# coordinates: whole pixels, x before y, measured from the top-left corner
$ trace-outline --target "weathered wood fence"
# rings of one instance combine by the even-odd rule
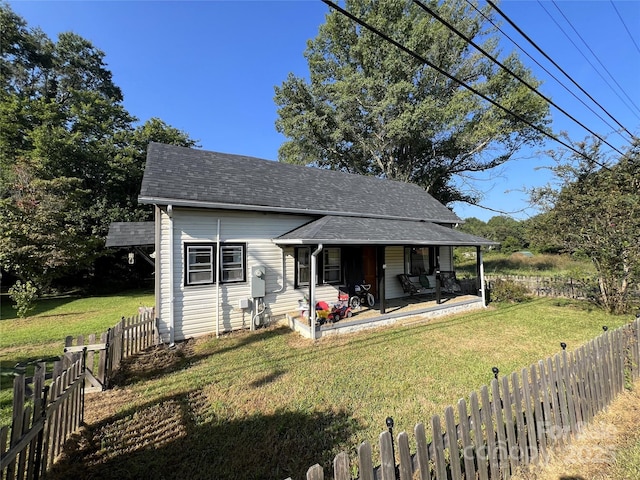
[[[449,405],[444,412],[444,419],[437,415],[432,417],[427,428],[421,422],[415,426],[413,434],[417,451],[411,454],[409,444],[409,434],[401,431],[394,440],[391,430],[379,434],[380,465],[374,468],[371,443],[363,442],[357,449],[357,464],[360,480],[429,480],[494,479],[509,478],[517,468],[545,461],[550,450],[568,443],[630,383],[640,378],[640,317],[633,322],[613,331],[607,331],[574,351],[563,350],[554,356],[508,376],[496,377],[490,385],[470,394],[468,403],[462,398],[455,408]],[[351,480],[352,465],[348,453],[342,452],[335,457],[332,468],[334,480]],[[325,478],[324,469],[316,464],[307,471],[306,480],[321,480]]]
[[[597,297],[598,294],[597,287],[584,280],[562,277],[520,276],[522,275],[496,275],[486,274],[485,277],[488,287],[492,289],[492,283],[498,280],[503,280],[510,281],[523,286],[533,295],[579,299],[587,299]]]
[[[120,322],[101,335],[98,344],[96,335],[88,335],[86,344],[84,336],[73,337],[69,336],[65,339],[65,352],[80,352],[86,350],[87,354],[86,371],[87,392],[99,391],[107,389],[110,381],[124,359],[147,348],[158,344],[159,340],[155,316],[153,309],[129,318],[122,317]]]
[[[105,390],[122,360],[156,344],[158,339],[155,316],[152,310],[134,317],[122,320],[100,336],[100,342],[96,343],[96,335],[88,335],[86,344],[83,336],[66,338],[64,355],[52,364],[52,371],[47,371],[48,362],[36,362],[33,378],[25,378],[25,365],[17,365],[13,385],[13,413],[11,426],[0,427],[0,480],[10,480],[37,479],[43,477],[61,452],[65,442],[81,425],[84,417],[84,393],[90,391]]]
[[[84,385],[84,362],[82,354],[70,354],[53,363],[53,380],[49,385],[45,385],[47,374],[47,363],[43,362],[36,364],[33,380],[33,404],[27,404],[25,373],[18,373],[14,379],[13,415],[11,428],[5,426],[0,429],[0,471],[2,479],[40,479],[62,450],[64,443],[70,434],[78,429],[83,419]]]

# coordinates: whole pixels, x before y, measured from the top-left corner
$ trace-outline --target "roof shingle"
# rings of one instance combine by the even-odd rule
[[[329,215],[420,220],[450,224],[460,222],[460,218],[417,185],[395,181],[316,168],[293,165],[239,155],[234,155],[155,143],[150,143],[139,199],[140,203],[211,208],[224,208]]]

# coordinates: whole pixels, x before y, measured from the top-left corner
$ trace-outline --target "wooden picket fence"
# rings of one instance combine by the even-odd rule
[[[48,362],[36,362],[33,378],[26,378],[24,365],[15,372],[13,388],[13,414],[11,427],[5,426],[0,429],[0,480],[28,480],[42,478],[61,452],[67,439],[81,426],[84,415],[84,396],[86,392],[108,389],[109,382],[124,359],[158,343],[156,320],[152,309],[137,316],[121,320],[117,325],[102,334],[98,343],[96,334],[88,336],[85,344],[85,336],[66,337],[64,353],[60,360],[53,362],[53,369],[47,373]],[[32,393],[28,391],[29,384],[33,384]]]
[[[41,362],[36,365],[33,381],[33,404],[26,404],[26,381],[24,373],[18,373],[14,379],[13,415],[11,428],[5,426],[0,429],[0,478],[9,480],[20,479],[37,479],[43,477],[63,448],[65,442],[70,435],[79,428],[83,420],[84,387],[84,360],[82,354],[66,354],[63,359],[53,363],[52,382],[45,386],[47,375],[47,363]]]
[[[551,450],[567,444],[628,385],[640,378],[640,318],[614,331],[608,331],[572,352],[564,350],[554,356],[508,376],[496,374],[490,385],[470,394],[469,403],[461,398],[456,407],[448,406],[444,412],[444,420],[438,415],[431,417],[428,430],[421,422],[415,426],[413,434],[417,451],[411,454],[408,433],[400,432],[394,441],[392,430],[382,432],[379,437],[380,466],[373,468],[371,443],[364,442],[357,447],[357,464],[360,480],[450,480],[472,479],[489,480],[508,478],[519,468],[546,461]],[[336,480],[351,480],[352,465],[348,453],[343,452],[334,457],[332,477]],[[317,464],[307,470],[306,480],[321,480],[325,478],[324,469]]]
[[[150,309],[136,316],[128,318],[122,317],[120,322],[101,335],[98,342],[97,335],[88,336],[85,344],[85,337],[81,335],[75,338],[68,336],[65,340],[65,352],[87,352],[86,371],[87,392],[99,391],[107,389],[110,381],[124,359],[131,356],[159,343],[158,332],[154,310]]]

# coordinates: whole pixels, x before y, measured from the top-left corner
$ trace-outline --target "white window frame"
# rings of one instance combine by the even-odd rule
[[[324,249],[323,256],[323,282],[329,284],[341,284],[342,278],[342,267],[341,248],[337,247],[329,247]],[[337,253],[337,263],[330,263],[329,260],[331,260],[331,253]],[[337,279],[327,280],[330,276],[334,276],[336,272],[338,277]]]
[[[246,280],[245,269],[246,261],[246,248],[245,244],[238,243],[230,244],[226,244],[222,243],[220,247],[220,256],[221,266],[220,279],[221,283],[230,283],[245,282]],[[233,250],[239,250],[239,262],[234,257],[234,260],[230,262],[225,262],[225,251],[229,252]],[[236,273],[236,277],[230,279],[232,271]]]
[[[295,260],[296,264],[296,286],[309,286],[309,282],[311,270],[310,260],[311,256],[311,251],[310,247],[297,247],[296,250]],[[307,263],[305,264],[300,262],[300,257],[303,252],[306,256]],[[307,280],[301,281],[301,271],[306,271]]]
[[[215,274],[216,262],[216,248],[220,248],[220,264],[219,276],[221,284],[246,282],[246,243],[232,243],[226,244],[222,242],[219,246],[215,243],[194,243],[184,243],[185,272],[184,279],[184,285],[189,286],[208,285],[215,284],[216,280]],[[233,261],[225,261],[225,254],[235,250],[239,255],[239,262],[236,255]],[[204,273],[209,273],[205,278],[201,278],[197,280],[192,280],[192,276]]]
[[[214,243],[204,244],[202,243],[185,244],[185,286],[200,285],[206,285],[215,283],[214,273],[215,263],[215,256],[214,256],[216,244]],[[207,279],[191,280],[192,275],[208,273]],[[203,256],[209,256],[208,261],[197,261],[200,260],[206,260]]]

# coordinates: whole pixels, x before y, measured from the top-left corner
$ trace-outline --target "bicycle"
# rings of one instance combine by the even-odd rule
[[[370,294],[371,284],[366,284],[356,284],[354,288],[355,288],[355,295],[349,299],[349,305],[352,309],[356,309],[361,307],[361,305],[366,303],[369,307],[373,307],[375,303],[375,298],[371,292]]]

